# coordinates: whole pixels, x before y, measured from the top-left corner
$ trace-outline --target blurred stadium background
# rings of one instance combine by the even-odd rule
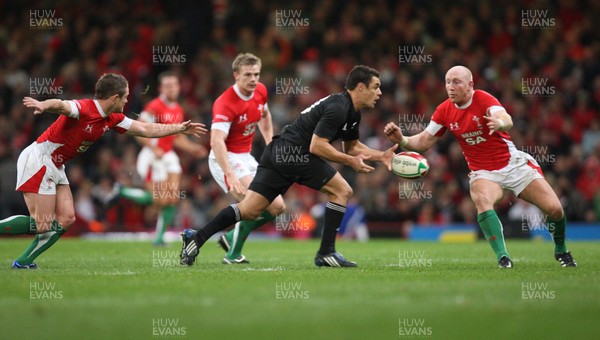
[[[600,32],[594,22],[600,15],[600,1],[401,1],[229,1],[58,1],[0,1],[0,218],[28,213],[21,194],[14,191],[17,156],[57,118],[50,114],[36,117],[20,103],[24,96],[67,99],[93,96],[94,81],[104,72],[122,73],[129,80],[131,92],[126,112],[136,113],[156,95],[156,79],[159,72],[170,69],[178,73],[182,83],[181,102],[189,119],[210,125],[212,102],[233,82],[231,63],[237,52],[252,52],[263,60],[261,80],[267,87],[276,131],[297,117],[301,110],[328,93],[342,91],[345,76],[354,64],[366,64],[380,70],[383,95],[375,109],[363,111],[361,139],[376,149],[390,146],[381,133],[386,122],[395,121],[410,135],[424,128],[436,106],[446,98],[443,80],[446,69],[459,63],[473,70],[476,87],[494,94],[512,115],[515,126],[510,133],[518,149],[531,153],[537,159],[564,206],[569,220],[592,228],[600,219]],[[353,205],[364,208],[364,219],[373,236],[408,237],[412,226],[433,226],[437,231],[461,224],[476,230],[476,211],[468,195],[468,170],[457,143],[447,133],[443,141],[425,154],[433,170],[423,181],[407,182],[399,180],[381,166],[371,175],[355,175],[351,170],[339,168],[354,189]],[[107,210],[102,206],[116,182],[137,186],[143,185],[134,168],[139,147],[133,138],[110,132],[85,154],[67,164],[67,173],[76,202],[77,222],[69,234],[108,231],[153,231],[154,223],[142,207],[124,201]],[[183,164],[182,199],[177,216],[177,229],[201,224],[230,201],[211,178],[206,161],[180,154]],[[508,235],[526,237],[533,228],[527,222],[539,213],[508,194],[497,207]],[[291,217],[314,229],[318,222],[314,207],[324,199],[308,189],[294,186],[285,197]],[[264,147],[258,135],[253,153],[258,156]],[[307,233],[285,233],[290,237],[305,237]],[[199,142],[208,146],[208,136]]]

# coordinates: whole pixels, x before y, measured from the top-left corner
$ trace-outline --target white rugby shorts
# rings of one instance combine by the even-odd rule
[[[228,160],[234,172],[238,179],[249,175],[254,177],[256,173],[258,164],[254,157],[249,153],[240,153],[242,154],[228,152]],[[217,183],[224,191],[226,194],[228,191],[228,185],[226,176],[218,163],[212,150],[210,151],[209,158],[209,168],[213,177]]]
[[[152,150],[148,147],[144,147],[139,153],[136,164],[137,171],[141,178],[147,182],[162,182],[167,180],[169,174],[179,174],[183,172],[180,164],[180,160],[175,151],[172,150],[166,153],[161,157],[157,158]]]
[[[46,195],[56,195],[56,185],[63,184],[69,184],[65,171],[65,165],[63,164],[58,168],[54,163],[52,159],[52,152],[62,145],[48,141],[40,143],[34,142],[22,151],[17,162],[17,178],[16,191],[36,193]]]
[[[535,159],[530,155],[524,152],[516,150],[512,154],[508,165],[501,169],[492,171],[482,170],[473,171],[469,173],[469,182],[471,186],[475,180],[482,178],[498,183],[503,189],[512,190],[517,197],[533,180],[544,178],[541,168]]]

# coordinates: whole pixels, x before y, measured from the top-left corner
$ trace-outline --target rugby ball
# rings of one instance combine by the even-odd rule
[[[425,158],[417,152],[405,151],[397,154],[393,156],[392,163],[392,172],[399,177],[411,179],[418,178],[425,176],[428,172],[430,168],[426,158]]]

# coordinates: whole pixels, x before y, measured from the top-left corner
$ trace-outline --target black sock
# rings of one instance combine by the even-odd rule
[[[230,206],[223,209],[215,216],[201,229],[197,229],[196,238],[197,247],[201,247],[210,237],[218,232],[223,230],[239,221],[240,221],[240,213],[237,205],[234,204]]]
[[[324,221],[324,227],[321,244],[320,248],[319,253],[323,255],[335,252],[335,244],[337,232],[341,223],[343,218],[346,211],[346,207],[332,202],[327,202],[326,207]]]

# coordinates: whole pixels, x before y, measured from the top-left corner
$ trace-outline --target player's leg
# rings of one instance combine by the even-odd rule
[[[181,174],[179,173],[169,173],[166,181],[157,184],[158,186],[153,193],[155,204],[159,210],[157,217],[157,220],[155,238],[152,244],[159,245],[163,245],[164,243],[163,236],[168,227],[172,226],[175,217],[176,209],[176,205],[180,196],[179,193],[179,186]]]
[[[471,182],[470,189],[470,194],[477,210],[477,221],[483,233],[496,255],[499,262],[499,266],[511,268],[513,263],[509,261],[510,257],[506,249],[503,233],[503,226],[494,209],[494,205],[503,197],[503,189],[498,183],[484,178],[479,178]]]
[[[285,193],[294,182],[275,169],[270,161],[271,152],[274,143],[270,143],[261,156],[261,163],[251,184],[243,200],[237,204],[235,204],[223,209],[215,216],[201,229],[186,229],[182,234],[183,244],[180,256],[182,265],[192,265],[198,253],[198,249],[213,235],[218,232],[223,230],[241,220],[255,220],[274,201],[276,197]]]
[[[329,199],[327,203],[324,218],[324,225],[321,243],[318,255],[328,255],[336,253],[335,244],[337,232],[344,216],[346,209],[347,203],[353,192],[352,189],[340,174],[336,172],[334,176],[320,189],[320,191],[326,193]],[[328,264],[335,266],[330,263]]]
[[[68,184],[61,184],[56,186],[56,195],[45,195],[33,193],[24,193],[26,203],[30,211],[35,218],[38,233],[30,245],[15,261],[16,265],[23,267],[34,265],[33,261],[55,243],[75,221],[74,207],[72,194]]]
[[[263,195],[249,189],[244,199],[240,202],[227,207],[223,209],[208,222],[204,227],[197,229],[187,229],[182,232],[183,245],[180,255],[180,263],[188,266],[193,264],[201,246],[214,234],[225,229],[243,219],[255,219],[270,205],[270,201]]]
[[[44,194],[55,194],[53,183],[50,182],[50,189],[46,183],[48,179],[48,167],[44,165],[44,156],[41,149],[38,144],[33,143],[22,151],[17,162],[17,183],[16,190],[23,192],[30,216],[20,215],[11,216],[0,221],[0,234],[36,234],[39,226],[41,228],[49,228],[46,224],[38,226],[36,224],[36,209],[38,200],[48,200],[42,205],[47,206],[52,203],[52,213],[54,208],[54,198],[42,198],[39,194],[40,189],[45,189]]]
[[[576,262],[572,258],[567,248],[565,241],[566,217],[559,199],[556,194],[545,179],[538,178],[529,183],[519,195],[520,198],[538,207],[543,213],[547,215],[547,225],[555,244],[555,258],[560,262],[562,266],[576,266]]]
[[[220,242],[228,242],[229,246],[227,254],[223,260],[224,263],[248,263],[242,255],[242,248],[249,234],[254,230],[275,219],[275,216],[282,213],[285,209],[285,204],[282,197],[279,195],[259,217],[253,220],[243,220],[236,223],[233,229],[224,236],[225,239]],[[249,175],[240,178],[240,182],[247,188],[248,188],[253,177]]]
[[[150,148],[144,147],[139,154],[136,163],[136,169],[140,177],[148,183],[152,183],[153,177],[157,177],[156,170],[162,170],[160,169],[152,170],[155,168],[154,164],[156,161],[156,157]],[[129,187],[119,187],[117,197],[121,197],[138,204],[146,206],[154,204],[152,188],[147,186],[146,189]]]

